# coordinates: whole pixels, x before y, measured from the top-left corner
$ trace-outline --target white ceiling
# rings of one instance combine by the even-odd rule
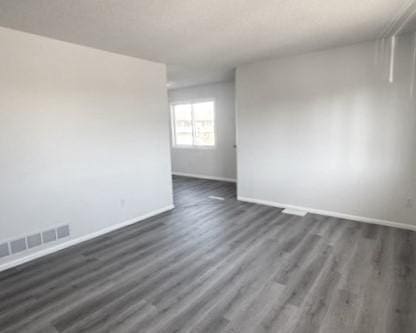
[[[343,45],[376,38],[405,29],[413,24],[411,16],[416,8],[413,0],[138,0],[0,0],[0,25],[7,27],[136,57],[167,63],[168,69],[169,87],[176,87],[232,79],[234,69],[237,65],[267,58]]]

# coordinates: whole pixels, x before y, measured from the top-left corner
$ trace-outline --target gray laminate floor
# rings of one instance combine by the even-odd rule
[[[281,214],[280,209],[239,202],[235,198],[235,186],[229,183],[174,177],[174,186],[176,209],[158,216],[23,266],[0,274],[0,332],[283,332],[323,332],[328,333],[351,332],[401,333],[416,332],[416,234],[408,231],[347,221],[315,215],[298,217]],[[207,198],[211,195],[225,197],[224,201]]]

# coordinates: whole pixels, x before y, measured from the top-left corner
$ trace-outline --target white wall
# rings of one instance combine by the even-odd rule
[[[398,38],[395,54],[394,82],[389,84],[389,41],[370,42],[298,56],[266,61],[239,67],[236,76],[237,127],[238,139],[238,196],[285,205],[291,205],[376,219],[387,220],[416,225],[416,211],[414,204],[416,193],[416,128],[415,51],[414,34]]]
[[[70,224],[72,239],[78,238],[128,220],[166,207],[172,204],[168,108],[164,65],[75,45],[11,30],[0,28],[0,188],[0,242],[44,230],[62,224]],[[24,251],[21,255],[5,257],[0,264],[27,255],[34,251]]]
[[[172,148],[172,166],[173,172],[200,175],[210,177],[232,179],[236,179],[236,152],[234,147],[235,143],[235,108],[234,104],[235,98],[234,92],[235,88],[233,82],[225,82],[172,90],[169,91],[169,103],[193,100],[215,98],[216,136],[216,147],[213,149],[204,149]]]

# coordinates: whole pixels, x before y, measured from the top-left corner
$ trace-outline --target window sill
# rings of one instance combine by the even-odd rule
[[[177,149],[182,150],[180,149],[189,150],[212,150],[216,149],[216,146],[187,146],[183,145],[185,146],[172,146],[172,149]]]

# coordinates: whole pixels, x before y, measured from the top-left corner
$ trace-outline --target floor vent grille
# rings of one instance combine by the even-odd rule
[[[305,216],[307,213],[307,211],[299,210],[297,209],[287,208],[283,210],[282,213],[292,215],[301,216]]]
[[[214,196],[209,196],[208,198],[216,200],[224,201],[226,199],[224,197]]]
[[[38,233],[27,235],[27,236],[0,243],[0,258],[19,253],[26,250],[34,248],[43,244],[53,242],[59,239],[71,236],[70,235],[70,230],[69,225],[64,225],[56,228],[46,230]]]

